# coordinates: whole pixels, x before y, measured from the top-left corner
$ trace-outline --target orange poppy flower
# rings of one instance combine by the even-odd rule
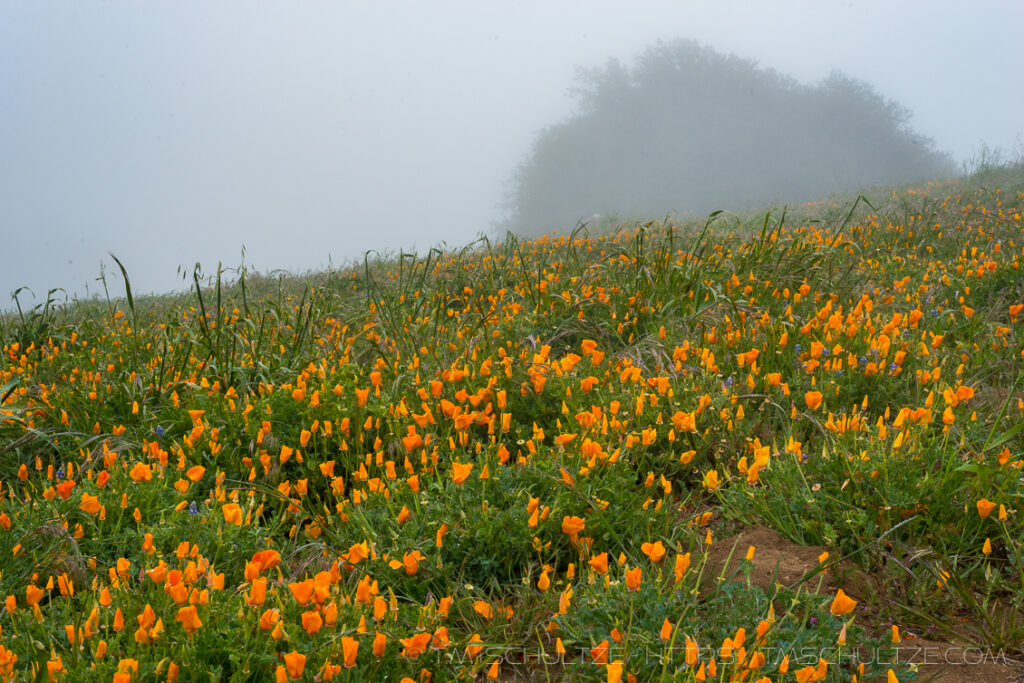
[[[89,514],[94,515],[98,514],[101,508],[98,497],[83,492],[80,505],[80,509]]]
[[[297,680],[301,678],[306,664],[306,656],[294,650],[288,653],[283,656],[288,675],[291,680]]]
[[[203,624],[198,616],[197,609],[194,605],[189,605],[181,608],[177,611],[176,620],[180,622],[185,630],[190,635],[199,629]]]
[[[301,623],[304,630],[310,635],[317,633],[323,625],[323,619],[318,610],[303,612],[301,616]]]
[[[652,562],[656,563],[661,561],[666,553],[666,549],[661,541],[658,541],[654,543],[647,542],[642,544],[641,548],[643,553],[647,555]]]
[[[272,630],[275,627],[279,620],[279,609],[267,609],[260,615],[259,626],[261,630],[268,631]]]
[[[422,633],[418,633],[408,638],[401,639],[403,649],[399,655],[412,659],[414,659],[424,652],[425,652],[433,636],[428,632]]]
[[[386,635],[377,631],[373,643],[372,651],[375,657],[380,658],[385,654],[386,648]]]
[[[267,578],[259,578],[253,581],[249,596],[247,603],[251,606],[258,606],[264,604],[266,599],[267,585]]]
[[[453,462],[452,465],[451,477],[455,484],[462,485],[467,479],[473,468],[473,463],[464,463]]]
[[[484,644],[479,633],[474,633],[471,637],[469,643],[465,649],[466,654],[471,658],[477,657],[484,648]]]
[[[854,610],[858,603],[845,594],[843,590],[839,589],[833,601],[830,606],[830,611],[833,615],[838,616],[847,614]]]
[[[69,479],[62,482],[54,487],[62,500],[68,500],[72,490],[77,483],[73,480]]]
[[[33,585],[28,585],[26,588],[26,603],[30,606],[36,605],[42,598],[45,594],[44,590]]]
[[[279,564],[281,557],[279,551],[268,549],[257,552],[253,556],[252,561],[258,568],[261,571],[275,567]]]
[[[585,527],[585,520],[579,517],[573,516],[564,516],[562,524],[562,532],[574,539]]]
[[[242,508],[237,503],[228,503],[223,506],[222,511],[225,523],[240,526],[243,524]]]
[[[996,507],[996,503],[990,501],[984,498],[977,501],[976,505],[979,516],[983,519],[987,518]]]
[[[152,473],[151,469],[148,465],[141,463],[136,463],[129,472],[130,478],[137,482],[149,481],[152,480]]]
[[[304,606],[309,602],[313,595],[315,587],[315,583],[312,578],[299,582],[290,582],[288,585],[289,589],[293,596],[300,605]]]
[[[815,411],[821,405],[823,397],[823,393],[816,391],[809,391],[805,393],[805,402],[808,408]]]
[[[352,544],[347,553],[342,553],[341,558],[347,562],[354,565],[369,557],[369,548],[366,542]]]
[[[689,552],[684,554],[677,554],[675,558],[674,573],[676,583],[680,582],[685,574],[691,563],[691,556]]]
[[[417,574],[419,563],[426,558],[418,551],[413,551],[409,553],[404,554],[402,563],[405,573],[410,576]]]
[[[359,647],[359,642],[354,638],[347,636],[342,636],[342,646],[344,665],[347,668],[351,668],[355,666]]]
[[[485,601],[478,600],[473,603],[473,610],[486,619],[491,619],[493,616],[493,609],[491,605]]]

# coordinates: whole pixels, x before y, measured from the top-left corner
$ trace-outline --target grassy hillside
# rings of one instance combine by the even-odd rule
[[[596,680],[914,680],[914,670],[893,660],[895,641],[913,634],[1020,654],[1024,576],[1021,463],[1024,458],[1024,177],[1019,167],[945,184],[886,192],[742,218],[721,212],[697,223],[643,225],[609,234],[482,242],[460,251],[371,261],[351,271],[278,281],[244,273],[230,286],[205,281],[187,296],[46,307],[6,316],[0,329],[0,542],[0,680],[447,680],[473,677]],[[775,555],[762,582],[765,550],[736,541],[754,525],[814,550],[810,566],[784,577]]]

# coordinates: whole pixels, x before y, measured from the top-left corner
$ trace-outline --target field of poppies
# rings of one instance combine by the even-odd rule
[[[124,296],[104,301],[21,304],[0,323],[0,681],[375,680],[784,681],[915,680],[918,672],[895,656],[896,647],[916,634],[1019,656],[1024,629],[1024,268],[1024,174],[1019,166],[949,182],[742,216],[719,212],[703,220],[627,226],[616,232],[477,242],[460,251],[368,259],[360,267],[303,278],[267,278],[241,269],[196,276],[190,294],[136,299],[123,269],[106,284]],[[750,576],[761,549],[729,539],[756,525],[797,543],[827,548],[803,576],[757,583]]]

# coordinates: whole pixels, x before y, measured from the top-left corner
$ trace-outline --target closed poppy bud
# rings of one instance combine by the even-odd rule
[[[663,622],[660,632],[660,636],[662,640],[667,641],[671,638],[671,635],[673,631],[673,625],[666,617]]]

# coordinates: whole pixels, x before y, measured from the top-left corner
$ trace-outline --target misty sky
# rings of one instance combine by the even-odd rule
[[[611,56],[626,61],[658,39],[690,38],[811,83],[840,68],[913,110],[912,126],[964,162],[983,144],[1019,150],[1024,132],[1024,40],[1024,5],[1015,0],[950,3],[932,1],[766,2],[448,1],[414,2],[9,2],[0,8],[0,309],[9,308],[9,292],[26,284],[43,297],[49,287],[64,287],[71,293],[97,292],[101,261],[106,263],[113,296],[124,293],[109,251],[123,259],[137,293],[183,288],[176,266],[238,266],[244,243],[247,262],[261,271],[317,269],[362,258],[363,251],[460,246],[492,228],[512,173],[527,154],[534,132],[571,114],[575,65],[598,66]]]

